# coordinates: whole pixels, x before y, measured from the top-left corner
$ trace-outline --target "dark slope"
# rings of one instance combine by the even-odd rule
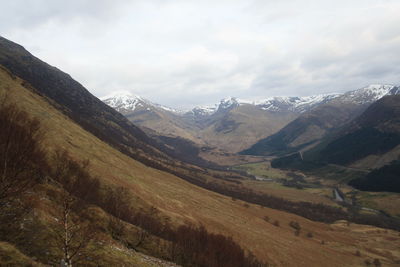
[[[97,135],[103,134],[115,142],[129,147],[134,146],[145,149],[145,143],[150,143],[151,141],[145,133],[125,119],[125,117],[106,105],[94,96],[86,89],[69,75],[33,56],[21,46],[4,38],[0,37],[0,64],[4,66],[15,75],[20,77],[31,84],[34,87],[43,95],[50,99],[69,116],[89,130]],[[114,125],[108,122],[116,123]]]
[[[297,151],[314,143],[317,142],[330,131],[341,126],[359,114],[365,107],[361,105],[354,105],[337,102],[324,104],[302,115],[287,125],[275,134],[261,140],[249,148],[241,152],[241,154],[258,155],[281,155]]]
[[[172,160],[167,155],[177,159],[191,163],[199,163],[186,156],[184,153],[168,147],[158,140],[153,139],[148,136],[139,128],[134,125],[122,115],[91,94],[89,91],[76,81],[69,75],[35,57],[21,46],[0,36],[0,64],[4,66],[15,75],[22,78],[38,90],[39,93],[50,99],[52,104],[63,111],[63,112],[84,128],[98,137],[127,154],[143,162],[155,164],[153,160],[167,162],[170,164]],[[201,163],[207,163],[199,161]]]
[[[362,178],[355,179],[349,182],[350,185],[360,190],[373,191],[380,191],[395,192],[400,193],[400,160],[397,160],[388,165],[384,166],[381,168],[374,170],[366,176]]]
[[[399,182],[398,177],[399,165],[398,160],[400,156],[400,152],[398,148],[400,144],[400,95],[392,95],[384,97],[373,104],[364,112],[350,123],[323,140],[319,145],[303,153],[301,158],[299,153],[277,159],[272,162],[272,166],[283,168],[290,168],[306,170],[314,170],[329,164],[335,164],[344,166],[348,166],[353,163],[371,156],[382,157],[387,157],[394,162],[371,172],[364,177],[353,180],[350,184],[360,189],[365,190],[390,191],[399,192]],[[391,155],[386,155],[389,151]]]
[[[273,135],[261,140],[248,149],[241,152],[241,154],[260,155],[283,155],[297,151],[309,149],[311,144],[317,144],[328,136],[335,132],[358,116],[373,103],[384,95],[397,95],[400,91],[399,87],[387,85],[371,85],[363,88],[348,92],[303,114],[298,118]]]
[[[322,162],[346,165],[363,158],[372,154],[377,155],[381,155],[391,150],[400,144],[400,95],[387,96],[379,100],[370,106],[366,111],[336,134],[330,140],[327,144],[322,144],[314,149],[317,153],[312,156],[313,159]],[[313,149],[308,154],[312,155]],[[304,155],[307,157],[307,153]]]

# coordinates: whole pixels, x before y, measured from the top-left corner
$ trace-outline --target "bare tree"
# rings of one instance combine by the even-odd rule
[[[76,262],[80,260],[85,255],[86,249],[89,243],[93,238],[94,232],[88,223],[82,222],[78,216],[74,216],[73,211],[74,207],[77,203],[76,198],[65,192],[62,198],[62,205],[58,222],[59,225],[53,229],[53,234],[56,247],[61,249],[63,253],[62,261],[64,262],[66,266],[71,267],[73,261]]]
[[[87,247],[94,236],[94,231],[88,222],[84,222],[80,216],[84,207],[84,200],[90,200],[92,194],[98,190],[98,180],[90,176],[87,170],[89,163],[88,161],[77,162],[72,159],[66,151],[58,150],[53,157],[54,168],[52,172],[52,177],[62,185],[62,192],[60,195],[60,201],[61,207],[58,216],[58,226],[53,229],[54,242],[56,247],[62,250],[63,256],[63,261],[66,266],[71,267],[73,261],[77,262],[84,256],[87,251]]]
[[[130,221],[131,217],[133,213],[130,206],[131,200],[130,195],[127,189],[122,187],[118,187],[114,188],[109,188],[107,191],[105,203],[107,211],[111,214],[109,221],[109,228],[113,237],[114,238],[124,242],[123,238],[125,234],[126,229],[125,228],[125,221]]]
[[[43,133],[40,129],[40,121],[30,118],[27,113],[18,109],[15,105],[11,104],[5,98],[0,101],[0,123],[1,127],[0,136],[0,208],[6,199],[16,197],[35,185],[43,175],[47,167],[45,158],[45,154],[42,149],[41,145],[43,138]]]
[[[112,237],[126,244],[131,248],[135,250],[141,246],[145,240],[149,237],[149,233],[142,228],[145,220],[142,213],[135,213],[131,206],[132,200],[131,193],[130,195],[129,190],[123,187],[117,187],[107,189],[106,206],[107,211],[111,214],[109,221],[109,227]],[[126,228],[125,226],[126,222],[130,223],[134,222],[138,227],[135,237],[135,241],[128,241],[126,234]],[[155,212],[152,208],[147,216],[151,216],[155,214]]]

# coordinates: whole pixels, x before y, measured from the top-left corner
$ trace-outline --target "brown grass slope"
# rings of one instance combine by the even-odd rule
[[[298,116],[292,112],[276,112],[266,111],[256,106],[248,104],[242,104],[226,110],[219,110],[214,114],[201,117],[193,117],[187,114],[182,115],[178,115],[166,110],[158,109],[153,106],[147,106],[145,103],[142,107],[138,107],[132,112],[124,112],[123,114],[132,122],[137,125],[151,129],[158,133],[159,135],[176,136],[191,140],[201,146],[216,147],[228,152],[237,152],[274,133]]]
[[[298,116],[297,114],[290,112],[273,112],[263,110],[253,105],[247,104],[243,104],[229,110],[221,116],[213,121],[199,132],[200,138],[210,146],[217,147],[229,152],[239,152],[259,140],[273,134]]]
[[[51,100],[51,104],[80,125],[88,131],[107,143],[140,161],[148,163],[151,161],[160,168],[165,169],[174,164],[181,165],[169,157],[178,158],[182,161],[186,161],[185,156],[178,154],[172,149],[146,135],[142,130],[131,123],[122,115],[105,104],[93,95],[79,83],[73,79],[67,74],[35,57],[27,51],[21,46],[6,39],[0,36],[0,64],[4,66],[15,75],[23,79],[34,87],[38,92]]]
[[[278,266],[340,266],[360,266],[365,259],[379,258],[384,264],[394,266],[400,259],[399,251],[400,239],[397,232],[359,225],[346,226],[317,223],[292,214],[245,203],[195,186],[169,173],[151,168],[133,159],[113,148],[82,128],[38,94],[22,80],[11,76],[6,70],[0,69],[0,94],[8,93],[9,97],[23,109],[41,120],[43,126],[46,130],[46,147],[50,150],[59,147],[66,148],[75,159],[91,159],[90,171],[105,183],[124,186],[137,196],[137,202],[145,206],[154,206],[167,216],[171,217],[174,224],[189,222],[205,225],[210,231],[230,236],[245,248],[251,251],[259,258]],[[295,236],[289,224],[292,220],[300,223],[302,230],[299,236]],[[361,257],[355,256],[355,250],[361,250]],[[280,226],[274,226],[273,221],[279,221]],[[313,234],[313,238],[305,236],[309,232]],[[264,220],[267,215],[271,222]]]
[[[136,125],[154,130],[160,134],[168,136],[178,136],[195,142],[201,145],[204,145],[204,142],[196,135],[197,127],[190,123],[186,123],[180,116],[173,113],[169,111],[144,103],[143,102],[142,106],[136,108],[133,112],[129,111],[121,112],[127,118]]]

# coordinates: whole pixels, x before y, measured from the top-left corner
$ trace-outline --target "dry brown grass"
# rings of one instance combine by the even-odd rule
[[[375,192],[362,192],[360,191],[357,195],[357,201],[362,205],[368,208],[379,210],[382,210],[393,216],[400,217],[400,193]]]
[[[91,172],[105,182],[123,186],[127,188],[138,197],[137,201],[147,205],[155,206],[176,223],[187,222],[202,224],[211,231],[231,236],[242,246],[251,251],[259,258],[279,266],[348,266],[359,266],[366,258],[354,256],[354,252],[357,247],[363,253],[364,246],[370,246],[380,252],[369,252],[375,257],[379,257],[386,266],[393,265],[395,260],[400,260],[398,253],[399,240],[392,240],[398,233],[390,231],[382,237],[372,238],[376,236],[377,228],[358,225],[352,225],[348,228],[342,226],[338,227],[311,221],[299,216],[251,204],[245,205],[245,203],[195,186],[171,174],[150,168],[117,151],[84,130],[54,108],[42,98],[20,85],[21,81],[13,81],[5,71],[0,70],[0,93],[4,94],[6,87],[10,88],[10,98],[14,99],[20,106],[34,116],[39,118],[47,130],[47,138],[46,142],[48,150],[52,150],[56,147],[66,148],[74,158],[89,159],[91,163]],[[293,234],[293,230],[289,225],[289,221],[298,221],[302,228],[302,233],[298,238]],[[281,223],[279,228],[262,219],[266,216]],[[307,238],[304,233],[313,232],[313,238]],[[392,237],[390,243],[385,237]],[[322,239],[326,244],[321,244]],[[365,244],[362,240],[368,240]]]

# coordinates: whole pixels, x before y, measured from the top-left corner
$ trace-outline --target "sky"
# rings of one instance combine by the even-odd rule
[[[17,0],[5,1],[1,3],[3,12],[0,18],[0,35],[22,45],[30,52],[44,61],[68,73],[98,97],[119,91],[128,91],[160,104],[176,108],[185,108],[213,103],[230,96],[253,100],[275,96],[304,96],[323,93],[342,92],[359,88],[369,84],[400,84],[400,0],[392,0],[203,0]]]

